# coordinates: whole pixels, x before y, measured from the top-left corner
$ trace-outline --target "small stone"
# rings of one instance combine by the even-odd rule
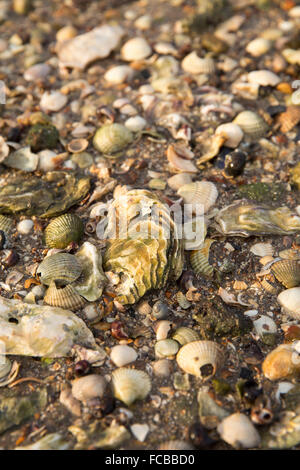
[[[34,225],[34,223],[33,221],[29,219],[24,219],[26,220],[22,220],[17,226],[17,229],[19,233],[26,235],[30,233],[31,232]]]
[[[140,116],[135,116],[127,119],[124,124],[129,130],[133,132],[137,132],[141,131],[146,127],[147,123],[147,121],[143,118]]]
[[[130,428],[132,433],[136,439],[140,441],[140,442],[144,442],[148,434],[150,429],[148,425],[146,424],[133,424]]]
[[[33,81],[33,82],[41,80],[42,81],[46,79],[50,73],[51,69],[48,64],[36,64],[26,70],[24,74],[24,79],[27,81]]]
[[[67,101],[67,97],[58,91],[49,91],[51,92],[46,91],[42,96],[40,103],[40,106],[43,111],[46,111],[55,112],[59,111],[66,105]]]
[[[135,61],[142,60],[148,57],[151,53],[151,48],[145,39],[140,37],[136,37],[131,39],[124,44],[121,50],[121,55],[124,61]]]
[[[112,348],[110,357],[111,359],[117,367],[121,367],[133,362],[137,359],[137,355],[136,351],[132,348],[126,345],[117,345]]]
[[[26,143],[31,147],[32,151],[37,152],[46,149],[52,149],[56,147],[59,139],[59,134],[55,126],[51,124],[45,124],[37,123],[31,127],[27,135],[26,139]]]

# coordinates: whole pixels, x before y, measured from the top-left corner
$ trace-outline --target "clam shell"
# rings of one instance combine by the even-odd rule
[[[299,286],[300,284],[300,261],[289,259],[291,260],[280,260],[272,264],[271,270],[275,276],[277,280],[283,284],[287,289]]]
[[[105,379],[101,376],[97,374],[91,374],[86,376],[75,379],[72,384],[72,394],[74,398],[82,402],[85,402],[91,399],[96,398],[102,398],[104,395],[108,384]]]
[[[178,351],[179,347],[178,343],[174,340],[169,338],[170,339],[163,339],[156,342],[154,349],[155,349],[155,353],[156,357],[161,358],[163,358],[176,355]]]
[[[77,215],[69,213],[71,214],[64,214],[56,218],[52,219],[46,228],[44,234],[44,238],[46,245],[52,248],[58,248],[63,249],[67,247],[71,242],[79,243],[83,237],[84,231],[84,226],[82,220]]]
[[[293,318],[299,320],[300,318],[300,287],[295,287],[285,290],[278,295],[277,299],[279,303],[286,313]]]
[[[171,441],[167,441],[161,444],[158,448],[158,450],[173,450],[177,451],[184,450],[194,450],[194,448],[192,445],[185,441],[179,440],[173,440]]]
[[[190,257],[190,261],[192,268],[196,274],[199,274],[211,277],[213,276],[214,268],[209,263],[209,252],[211,244],[216,240],[206,239],[203,244],[203,245],[199,250],[195,250],[191,252]]]
[[[77,154],[75,153],[78,153],[83,152],[88,146],[88,141],[89,140],[81,138],[83,139],[75,139],[70,142],[67,147],[69,152]]]
[[[205,74],[209,75],[215,73],[215,65],[213,59],[208,57],[204,58],[200,58],[194,50],[184,58],[181,64],[183,70],[188,73],[195,74]]]
[[[121,55],[123,60],[128,61],[135,61],[142,60],[148,57],[151,53],[151,48],[148,43],[144,38],[140,37],[136,37],[129,40],[122,46],[121,51]]]
[[[214,205],[216,201],[218,196],[218,192],[216,187],[213,183],[206,181],[196,181],[198,182],[189,183],[180,187],[176,194],[180,195],[183,199],[185,204],[191,204],[194,210],[197,210],[197,214],[201,215],[205,213]]]
[[[293,345],[289,344],[282,344],[269,353],[266,357],[262,365],[262,369],[263,373],[268,379],[273,381],[295,376],[300,374],[300,363],[299,354]]]
[[[268,131],[268,126],[264,119],[256,113],[251,111],[241,111],[236,117],[233,122],[238,125],[249,138],[257,139],[263,136]]]
[[[4,232],[9,233],[12,229],[14,222],[14,221],[12,218],[5,216],[1,214],[0,215],[0,230],[2,230]]]
[[[44,302],[54,307],[59,307],[72,310],[80,309],[85,303],[84,299],[79,295],[76,292],[72,285],[68,285],[62,288],[57,288],[54,281],[53,281],[47,290],[44,298]]]
[[[287,107],[286,111],[282,113],[278,116],[278,121],[280,124],[280,128],[281,132],[285,133],[288,132],[294,128],[300,121],[300,106],[294,105],[292,105]]]
[[[272,256],[274,252],[274,250],[273,246],[269,243],[256,243],[250,248],[250,252],[257,256],[261,257],[268,256]]]
[[[137,359],[137,355],[136,351],[132,348],[126,345],[117,345],[112,348],[110,355],[110,358],[117,367],[122,367],[130,363],[135,361]]]
[[[207,380],[215,374],[218,368],[223,363],[223,356],[222,351],[218,344],[211,341],[194,341],[184,345],[179,351],[176,357],[177,362],[180,368],[189,374],[199,377],[204,380]],[[211,365],[213,370],[208,376],[203,376],[202,368],[207,365]]]
[[[232,148],[236,148],[240,143],[242,139],[244,134],[242,130],[237,124],[233,123],[227,123],[219,126],[218,127],[215,132],[215,135],[222,136],[225,138],[225,142],[224,142],[226,146]]]
[[[258,57],[264,54],[269,51],[272,46],[272,42],[270,40],[262,38],[257,38],[251,41],[250,41],[246,47],[246,51],[254,57]]]
[[[121,151],[129,145],[133,140],[133,134],[128,128],[123,125],[116,123],[107,124],[98,129],[94,136],[93,143],[94,147],[100,152],[106,155],[111,155]]]
[[[194,330],[190,328],[184,327],[179,327],[174,333],[172,337],[175,340],[182,346],[188,343],[199,340],[200,339],[198,333]]]
[[[257,84],[261,86],[276,86],[279,82],[280,84],[280,78],[274,73],[268,70],[257,70],[249,73],[248,72],[247,78],[250,83],[253,83]]]
[[[258,447],[260,444],[261,439],[259,434],[249,418],[245,415],[240,413],[235,413],[225,418],[218,426],[217,429],[222,439],[229,444],[236,448],[244,448],[246,449]]]
[[[151,389],[151,381],[149,376],[143,371],[138,370],[134,369],[124,368],[118,368],[112,372],[112,385],[115,398],[116,398],[123,402],[128,406],[129,406],[137,400],[142,400],[147,396]]]
[[[82,268],[81,264],[75,256],[67,253],[56,253],[56,254],[46,257],[38,267],[37,272],[40,276],[41,282],[46,285],[50,285],[51,281],[55,281],[57,285],[64,285],[69,284],[77,280],[82,272]]]

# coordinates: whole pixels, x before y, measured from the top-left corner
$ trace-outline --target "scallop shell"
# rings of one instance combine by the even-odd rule
[[[198,333],[194,330],[190,328],[184,327],[179,327],[174,333],[172,337],[175,340],[182,346],[188,343],[199,340],[200,339]]]
[[[77,215],[69,213],[71,214],[64,214],[56,218],[52,219],[46,228],[44,234],[44,238],[46,245],[52,248],[58,248],[63,249],[67,247],[71,242],[79,243],[84,235],[84,226],[82,220]]]
[[[184,345],[179,351],[176,358],[179,367],[189,374],[199,377],[204,380],[207,380],[213,376],[223,361],[223,354],[221,349],[218,344],[211,341],[194,341]],[[202,368],[208,365],[212,366],[213,370],[208,376],[203,376]]]
[[[203,245],[199,250],[195,250],[191,252],[190,257],[190,261],[192,268],[196,274],[201,274],[209,277],[213,276],[214,269],[209,263],[209,252],[211,244],[216,240],[206,239],[203,244]]]
[[[273,381],[295,376],[300,374],[300,361],[299,352],[295,348],[294,344],[282,344],[269,353],[266,357],[262,365],[262,369],[263,373],[268,379]]]
[[[179,440],[170,440],[172,441],[167,441],[161,444],[158,448],[158,450],[173,450],[177,451],[184,450],[194,450],[194,448],[192,445],[185,441]]]
[[[280,78],[274,73],[268,70],[257,70],[249,73],[248,72],[247,78],[250,83],[253,83],[257,84],[261,86],[276,86],[279,82],[280,84]]]
[[[54,281],[53,281],[47,290],[44,298],[44,302],[54,307],[60,307],[66,309],[74,310],[79,309],[84,306],[85,302],[83,298],[79,295],[76,292],[72,285],[68,285],[62,288],[57,288]]]
[[[283,284],[287,289],[299,286],[300,284],[300,262],[296,260],[280,260],[272,264],[271,269],[277,280]]]
[[[256,139],[264,136],[268,129],[268,126],[264,119],[256,113],[251,111],[241,111],[236,117],[233,122],[238,125],[249,138]]]
[[[108,156],[119,152],[127,147],[133,140],[133,136],[132,132],[123,125],[116,123],[107,124],[98,129],[94,136],[93,143],[94,147],[100,152]]]
[[[148,291],[153,288],[162,288],[170,278],[177,279],[182,272],[183,260],[183,243],[179,236],[177,227],[167,206],[151,191],[141,190],[132,190],[128,191],[124,187],[124,193],[116,194],[115,198],[108,211],[108,223],[104,238],[108,239],[107,249],[104,256],[104,269],[118,275],[121,282],[115,287],[116,299],[121,304],[135,303]],[[141,216],[136,218],[137,210]],[[122,225],[125,232],[121,231]]]
[[[272,42],[270,40],[262,38],[257,38],[251,41],[250,41],[246,47],[246,51],[254,57],[258,57],[264,54],[269,51],[272,46]]]
[[[77,280],[82,272],[82,268],[81,264],[75,256],[67,253],[56,253],[56,254],[46,257],[39,266],[36,273],[40,275],[41,282],[46,285],[50,285],[52,281],[55,281],[57,285],[64,285],[69,284]]]
[[[277,299],[279,303],[286,313],[293,318],[299,320],[300,318],[300,287],[296,287],[285,290],[278,295]]]
[[[237,124],[233,123],[227,123],[219,126],[218,127],[215,132],[215,135],[222,136],[225,138],[225,142],[224,142],[226,146],[232,148],[236,148],[240,143],[242,139],[244,134],[242,130]]]
[[[204,74],[209,75],[215,73],[215,65],[213,59],[208,57],[200,58],[194,50],[184,58],[181,64],[183,70],[188,73],[195,74]]]
[[[163,339],[156,342],[154,349],[155,349],[155,353],[156,357],[161,358],[163,358],[176,355],[178,351],[179,347],[178,343],[174,340],[169,338],[167,339]]]
[[[123,60],[128,61],[135,61],[142,60],[148,57],[151,53],[151,48],[145,39],[140,37],[136,37],[129,40],[122,46],[121,51],[121,55]]]
[[[274,250],[273,246],[269,243],[256,243],[250,248],[250,252],[257,256],[261,257],[268,256],[272,256],[274,252]]]
[[[285,133],[288,132],[294,128],[300,121],[300,106],[294,105],[292,105],[287,107],[286,111],[282,113],[278,116],[278,121],[280,124],[280,128],[281,132]]]
[[[1,214],[0,215],[0,230],[5,231],[3,232],[9,233],[12,229],[14,222],[12,218],[5,216]]]
[[[189,183],[180,187],[176,194],[180,195],[183,199],[185,204],[188,204],[192,205],[192,210],[197,210],[197,214],[200,215],[205,213],[214,205],[216,201],[218,196],[218,192],[216,187],[213,183],[206,181],[196,181],[198,182]]]
[[[124,368],[118,368],[112,372],[112,385],[115,398],[116,398],[123,402],[128,406],[129,406],[137,400],[141,400],[145,398],[149,393],[151,389],[151,381],[149,376],[143,371],[138,370],[134,369]]]

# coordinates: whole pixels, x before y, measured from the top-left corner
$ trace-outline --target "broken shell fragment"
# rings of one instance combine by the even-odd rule
[[[58,248],[63,249],[67,247],[71,242],[79,243],[83,237],[84,231],[84,226],[82,220],[76,214],[68,213],[51,220],[51,221],[46,228],[44,234],[44,239],[47,246],[51,248]]]
[[[3,162],[6,166],[17,169],[27,172],[32,172],[36,170],[38,165],[39,158],[37,154],[31,152],[30,147],[25,147],[13,152],[12,152],[7,156]]]
[[[87,300],[91,302],[98,300],[102,294],[104,285],[107,281],[102,268],[102,256],[94,245],[89,242],[85,242],[75,256],[78,259],[82,269],[81,275],[73,285],[76,292]]]
[[[271,269],[277,280],[283,284],[287,289],[299,286],[300,284],[300,262],[296,260],[288,259],[286,260],[279,260],[272,264]]]
[[[85,151],[88,146],[88,141],[89,140],[81,138],[83,139],[75,139],[70,142],[67,147],[69,152],[72,153],[79,153]]]
[[[94,137],[93,142],[95,148],[100,152],[106,155],[111,155],[121,151],[129,145],[133,140],[133,135],[131,131],[126,127],[121,124],[115,123],[107,124],[98,129]]]
[[[112,383],[114,395],[115,397],[129,406],[137,400],[142,400],[147,396],[151,389],[151,381],[149,376],[143,371],[134,369],[124,368],[118,368],[112,372]]]
[[[219,425],[217,429],[222,439],[229,444],[236,448],[244,448],[246,449],[258,447],[260,444],[261,439],[259,434],[249,418],[245,415],[240,413],[235,413],[225,418]]]
[[[184,58],[181,64],[182,67],[184,71],[193,74],[205,74],[209,75],[214,73],[215,71],[215,65],[213,59],[209,58],[210,57],[200,58],[195,51],[193,51]]]
[[[239,126],[243,131],[248,138],[253,139],[257,139],[265,135],[268,129],[268,125],[261,116],[256,113],[252,111],[241,111],[235,118],[233,122]]]
[[[263,363],[262,368],[263,373],[268,379],[273,381],[297,376],[300,374],[300,357],[298,349],[299,345],[298,346],[299,341],[292,344],[284,344],[280,345],[268,354],[265,359]]]
[[[121,51],[121,55],[124,61],[130,61],[128,62],[142,60],[148,57],[151,53],[151,48],[145,39],[141,37],[137,37],[129,40],[122,46]]]
[[[240,143],[244,135],[242,130],[237,124],[233,123],[227,123],[219,126],[216,130],[215,135],[224,137],[225,140],[224,143],[227,147],[234,148],[236,148]]]
[[[0,163],[4,161],[8,155],[9,153],[9,147],[2,136],[0,136]]]
[[[177,362],[180,368],[185,372],[200,378],[205,381],[212,377],[223,362],[223,356],[222,351],[218,344],[211,341],[194,341],[184,345],[179,351],[176,357]]]
[[[289,105],[284,112],[279,115],[277,120],[280,124],[280,128],[281,132],[286,133],[293,129],[300,121],[300,106],[296,105]]]
[[[247,78],[250,83],[255,83],[261,86],[276,86],[279,82],[280,84],[280,78],[274,73],[268,70],[258,70],[248,73]]]
[[[199,172],[197,168],[191,160],[193,158],[194,154],[186,147],[179,145],[169,144],[167,151],[167,158],[169,162],[172,169],[178,172],[195,173]]]
[[[65,95],[58,91],[49,91],[51,92],[46,91],[42,96],[40,103],[40,108],[44,111],[57,112],[61,110],[67,103],[68,99]]]
[[[158,450],[167,450],[165,451],[172,450],[178,451],[183,450],[194,450],[194,448],[192,445],[185,441],[179,440],[170,440],[172,441],[167,441],[161,444],[158,448]]]
[[[111,351],[110,358],[117,367],[122,367],[133,362],[137,359],[137,354],[135,350],[129,346],[125,345],[118,345],[113,347]]]
[[[47,290],[44,298],[44,302],[51,306],[64,308],[66,309],[70,309],[71,311],[79,309],[85,304],[84,299],[77,293],[72,285],[68,285],[62,288],[57,288],[53,280]]]
[[[285,312],[291,317],[298,320],[300,319],[300,287],[295,287],[285,290],[278,295],[277,299],[279,303]]]
[[[54,280],[57,285],[64,285],[72,283],[78,279],[82,271],[82,267],[80,261],[75,256],[68,253],[57,253],[50,256],[46,257],[38,267],[36,272],[40,277],[42,283],[46,285],[50,285]]]
[[[261,257],[268,256],[272,256],[274,252],[274,250],[273,246],[269,243],[256,243],[250,248],[250,252],[257,256]]]
[[[14,223],[13,219],[4,215],[0,214],[0,230],[1,230],[8,233],[12,230]]]
[[[175,175],[174,175],[167,180],[169,187],[175,191],[179,190],[180,187],[184,185],[192,182],[192,179],[190,174],[188,173],[179,173]]]
[[[270,40],[262,38],[257,38],[251,41],[250,41],[246,47],[246,51],[251,55],[254,57],[259,57],[269,51],[272,46],[272,42]]]

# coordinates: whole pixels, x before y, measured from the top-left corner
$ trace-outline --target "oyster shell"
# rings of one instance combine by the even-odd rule
[[[89,242],[85,242],[75,256],[79,259],[80,264],[82,267],[82,273],[79,279],[74,284],[74,288],[76,292],[87,300],[91,302],[98,300],[101,296],[103,291],[103,287],[107,279],[106,278],[103,272],[102,265],[102,257],[96,247]]]

